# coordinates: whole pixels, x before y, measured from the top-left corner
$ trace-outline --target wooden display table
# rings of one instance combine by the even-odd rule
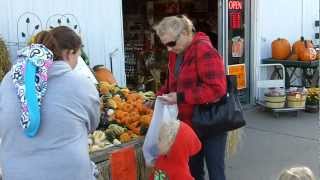
[[[116,151],[122,148],[129,147],[134,147],[136,153],[137,165],[137,180],[146,180],[148,179],[148,175],[150,170],[146,168],[145,163],[143,156],[142,147],[144,139],[145,138],[141,138],[136,140],[129,143],[123,144],[122,144],[118,146],[111,147],[105,150],[100,151],[90,154],[90,156],[91,160],[95,162],[98,167],[100,174],[99,178],[96,180],[111,180],[111,172],[110,163],[111,165],[110,158],[111,154]]]

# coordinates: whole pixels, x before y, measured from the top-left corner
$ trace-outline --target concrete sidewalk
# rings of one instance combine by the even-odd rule
[[[320,178],[319,165],[320,160],[319,147],[319,136],[320,132],[319,125],[319,114],[312,114],[301,112],[299,116],[296,117],[289,113],[282,113],[279,118],[275,118],[270,112],[264,112],[254,108],[246,110],[245,114],[247,121],[247,126],[244,130],[244,134],[239,151],[234,157],[226,161],[226,168],[227,180],[276,180],[282,169],[293,166],[300,165],[304,165],[310,167],[317,177]]]

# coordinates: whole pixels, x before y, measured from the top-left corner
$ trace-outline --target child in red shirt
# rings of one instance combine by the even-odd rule
[[[163,123],[160,129],[159,140],[158,144],[159,150],[159,156],[156,160],[153,174],[150,178],[150,180],[163,180],[167,179],[174,180],[192,180],[194,179],[191,174],[189,168],[189,158],[194,155],[198,153],[201,149],[201,143],[197,136],[191,128],[186,124],[181,121],[172,121],[168,123]]]

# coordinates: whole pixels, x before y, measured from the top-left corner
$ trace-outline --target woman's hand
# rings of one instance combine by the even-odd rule
[[[149,101],[146,101],[144,104],[144,106],[149,107],[147,108],[153,109],[155,104],[155,101],[153,100]]]
[[[160,99],[170,105],[177,104],[177,93],[175,92],[171,92],[171,93],[163,95],[164,96],[159,96],[159,100]]]

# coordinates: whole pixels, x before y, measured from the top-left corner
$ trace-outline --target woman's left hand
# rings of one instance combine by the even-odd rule
[[[164,101],[168,104],[173,105],[173,104],[177,104],[177,93],[175,92],[171,92],[171,93],[163,95],[164,96],[160,96],[160,99]]]

